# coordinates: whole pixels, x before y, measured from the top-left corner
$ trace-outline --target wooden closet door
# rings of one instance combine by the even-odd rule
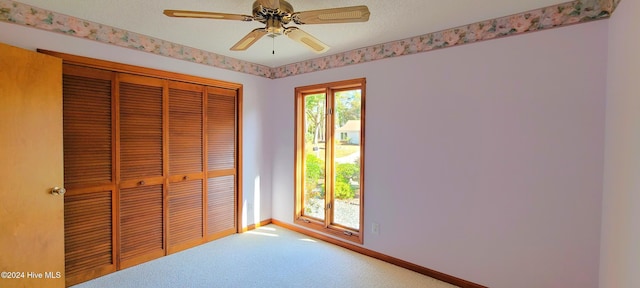
[[[204,86],[177,82],[169,82],[169,133],[168,138],[169,148],[168,222],[168,231],[167,238],[169,254],[195,246],[204,242],[204,211],[203,207],[204,199],[204,175],[203,108]]]
[[[51,187],[63,185],[62,94],[62,64],[60,59],[46,55],[0,43],[0,140],[0,287],[46,287],[51,288],[64,287],[63,196],[50,194]],[[28,272],[42,273],[43,278],[30,278]]]
[[[237,231],[236,211],[237,167],[237,90],[208,87],[207,92],[207,134],[207,198],[206,239],[211,240],[232,234]]]
[[[165,156],[164,145],[163,103],[165,81],[160,79],[124,74],[118,74],[117,100],[119,104],[119,172],[120,177],[119,204],[119,269],[129,267],[165,255],[164,228],[164,212],[165,208],[164,195]]]
[[[66,285],[73,285],[115,271],[116,267],[114,243],[114,212],[113,208],[115,187],[113,150],[114,144],[114,125],[112,96],[112,88],[115,75],[113,72],[64,64],[63,69],[63,128],[64,150],[64,176],[67,192],[64,199],[65,239],[65,263]]]

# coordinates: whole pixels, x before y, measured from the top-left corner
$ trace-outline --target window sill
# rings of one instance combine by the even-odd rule
[[[295,224],[302,226],[306,228],[311,229],[324,234],[332,236],[351,242],[359,244],[363,244],[363,238],[360,232],[355,231],[337,226],[332,225],[328,227],[325,226],[324,222],[322,222],[302,216],[303,217],[297,217],[294,221]]]

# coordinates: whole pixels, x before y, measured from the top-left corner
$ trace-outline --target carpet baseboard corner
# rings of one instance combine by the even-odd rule
[[[272,224],[327,242],[353,251],[391,264],[401,267],[450,284],[455,285],[461,288],[488,288],[488,287],[462,279],[440,272],[400,259],[371,250],[358,245],[353,244],[307,229],[275,219],[269,219],[261,222],[260,225]],[[264,222],[268,224],[263,224]]]
[[[262,220],[259,222],[261,223],[248,225],[246,227],[242,227],[240,232],[238,233],[243,233],[249,231],[254,230],[262,226],[265,226],[273,223],[271,218],[263,220]]]

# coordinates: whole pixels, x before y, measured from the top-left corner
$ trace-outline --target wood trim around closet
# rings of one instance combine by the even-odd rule
[[[58,52],[42,49],[37,49],[38,52],[60,58],[67,64],[74,64],[89,67],[108,70],[118,72],[165,79],[198,84],[234,90],[238,91],[238,96],[241,97],[242,88],[242,84],[217,80],[196,76],[188,75],[167,71],[114,62],[105,60],[96,59],[80,56]]]

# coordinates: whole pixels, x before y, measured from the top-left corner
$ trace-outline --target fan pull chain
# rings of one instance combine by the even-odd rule
[[[275,37],[272,37],[272,55],[275,55]]]

